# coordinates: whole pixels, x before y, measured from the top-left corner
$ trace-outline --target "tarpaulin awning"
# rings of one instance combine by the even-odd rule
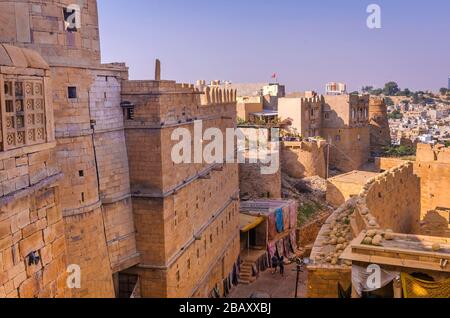
[[[255,228],[259,225],[265,221],[264,217],[260,217],[248,215],[246,214],[240,213],[240,230],[243,234]]]
[[[415,278],[408,274],[402,272],[401,276],[403,288],[403,293],[405,298],[450,298],[450,279],[446,279],[438,282],[432,282],[419,279]]]

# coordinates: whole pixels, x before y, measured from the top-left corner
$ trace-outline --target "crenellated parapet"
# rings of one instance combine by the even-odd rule
[[[369,108],[369,117],[370,137],[370,141],[371,151],[374,153],[382,153],[384,147],[390,146],[392,141],[391,138],[390,130],[387,112],[387,107],[384,99],[379,97],[370,97]]]
[[[300,99],[301,101],[301,103],[319,103],[324,101],[324,97],[321,95],[316,95],[318,96],[310,97],[305,97]]]
[[[385,99],[380,97],[370,97],[369,108],[369,116],[371,119],[379,116],[388,118],[387,117],[387,106],[385,102]]]
[[[235,103],[237,102],[237,90],[233,89],[224,89],[216,87],[211,88],[206,86],[202,88],[201,94],[202,92],[201,99],[201,105],[205,106],[210,105],[218,104]]]
[[[292,142],[286,141],[282,143],[281,152],[281,160],[284,173],[285,173],[294,178],[301,178],[317,176],[324,178],[326,177],[326,160],[325,156],[326,140],[313,140],[311,141],[306,141]]]
[[[418,215],[419,210],[418,193],[418,178],[413,174],[413,162],[406,162],[368,180],[359,194],[348,200],[334,211],[322,228],[314,245],[311,255],[312,265],[307,268],[312,271],[313,287],[317,282],[318,277],[326,277],[329,270],[342,272],[342,276],[337,276],[332,280],[341,281],[348,281],[352,262],[341,258],[344,251],[352,244],[353,239],[363,232],[368,234],[370,238],[365,244],[374,245],[382,244],[382,240],[386,238],[386,233],[398,232],[403,233],[415,233],[418,229],[419,222]],[[310,291],[310,293],[324,293],[325,291]]]

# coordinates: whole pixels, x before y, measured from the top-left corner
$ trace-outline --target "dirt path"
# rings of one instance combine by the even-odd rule
[[[238,285],[227,298],[249,298],[254,293],[261,293],[270,295],[273,298],[294,298],[295,294],[296,276],[296,264],[286,265],[285,272],[285,276],[281,277],[280,273],[273,274],[270,269],[265,272],[260,274],[259,278],[253,283],[249,285]],[[307,291],[307,271],[305,268],[303,273],[300,272],[298,298],[305,298]]]

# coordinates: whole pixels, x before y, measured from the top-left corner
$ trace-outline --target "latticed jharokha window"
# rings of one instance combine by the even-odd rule
[[[4,100],[1,111],[2,127],[2,150],[4,151],[30,145],[42,143],[46,142],[46,124],[44,98],[44,86],[42,80],[11,80],[5,79],[3,96]]]

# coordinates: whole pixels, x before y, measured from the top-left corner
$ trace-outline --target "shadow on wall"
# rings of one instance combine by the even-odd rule
[[[434,210],[432,211],[428,211],[423,219],[421,223],[420,233],[421,235],[441,237],[450,237],[450,210]]]
[[[421,208],[420,199],[421,195],[420,182],[419,178],[413,173],[413,168],[412,163],[407,163],[406,166],[401,166],[393,169],[375,178],[377,180],[372,185],[368,191],[366,199],[368,208],[375,217],[382,228],[388,228],[398,233],[411,234],[418,234],[420,231],[420,216]]]
[[[283,146],[281,154],[283,164],[281,168],[284,173],[293,178],[300,179],[306,177],[305,173],[306,169],[304,165],[301,163],[302,159],[300,154],[293,149],[289,148]]]
[[[322,178],[326,178],[326,161],[324,148],[325,142],[307,142],[303,141],[301,142],[284,142],[281,148],[281,159],[283,172],[293,178],[300,179],[308,177],[318,176]]]
[[[335,110],[333,110],[331,106],[327,103],[325,103],[324,106],[324,113],[328,113],[329,118],[324,118],[323,123],[323,127],[326,128],[334,128],[338,129],[343,128],[348,128],[348,126],[345,122],[338,114]]]
[[[342,192],[336,185],[331,182],[327,182],[327,188],[326,199],[328,204],[329,204],[336,209],[342,205],[346,202],[348,198],[345,197]]]

